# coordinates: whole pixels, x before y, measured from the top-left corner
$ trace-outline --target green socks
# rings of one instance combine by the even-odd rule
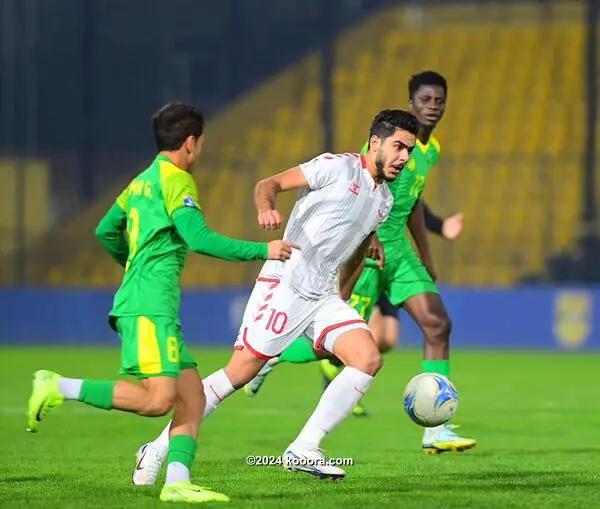
[[[116,382],[112,381],[92,380],[84,380],[81,389],[78,400],[94,407],[108,410],[112,410],[113,394]]]
[[[285,349],[279,357],[279,362],[299,363],[297,364],[313,362],[319,359],[315,354],[311,342],[307,339],[303,337],[300,337],[293,342],[290,346]]]
[[[193,465],[197,449],[197,441],[190,436],[186,435],[175,435],[170,438],[167,461],[168,464],[175,463],[180,463],[184,465],[189,469]]]
[[[450,378],[450,363],[449,358],[445,360],[422,360],[422,371],[428,373],[436,373],[445,376],[446,378]]]

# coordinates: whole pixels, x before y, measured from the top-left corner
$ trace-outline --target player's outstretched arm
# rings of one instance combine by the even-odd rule
[[[210,229],[206,224],[204,216],[200,210],[193,208],[187,208],[183,207],[175,211],[172,217],[177,231],[189,248],[196,253],[231,261],[272,260],[284,261],[290,258],[293,249],[300,249],[297,245],[281,240],[277,240],[266,243],[234,239],[222,235]]]
[[[226,260],[235,261],[268,260],[268,244],[264,242],[254,242],[235,239],[224,236],[212,230],[207,226],[203,213],[196,208],[182,207],[174,211],[172,217],[177,231],[187,245],[189,249],[197,253]]]
[[[265,229],[270,230],[278,229],[282,225],[283,221],[281,214],[277,211],[275,206],[277,194],[288,191],[301,189],[309,186],[309,183],[301,167],[297,166],[262,180],[256,184],[254,194],[255,205],[258,213],[258,221],[260,226]]]
[[[434,280],[437,278],[433,267],[433,263],[430,251],[429,244],[425,222],[425,218],[422,201],[420,199],[414,207],[408,222],[408,227],[411,234],[419,251],[422,263],[423,263]]]
[[[103,247],[122,267],[125,267],[129,253],[128,246],[124,233],[126,226],[126,216],[124,211],[117,201],[111,208],[99,223],[95,231],[96,236]]]
[[[179,171],[166,176],[161,183],[164,202],[166,211],[171,218],[177,231],[190,250],[200,254],[231,261],[243,261],[272,259],[277,260],[287,260],[291,255],[292,250],[295,246],[282,240],[272,241],[268,243],[247,241],[230,238],[213,231],[207,226],[204,216],[198,205],[198,195],[195,183],[191,175],[183,171]]]
[[[350,259],[341,267],[339,275],[339,286],[341,298],[344,300],[350,299],[353,289],[357,282],[364,267],[365,259],[369,250],[372,238],[376,235],[374,232],[369,235],[357,249]]]

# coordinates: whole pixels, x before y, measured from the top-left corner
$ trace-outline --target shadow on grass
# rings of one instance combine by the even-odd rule
[[[11,483],[28,482],[49,481],[57,479],[55,476],[49,476],[12,476],[0,477],[0,483]]]

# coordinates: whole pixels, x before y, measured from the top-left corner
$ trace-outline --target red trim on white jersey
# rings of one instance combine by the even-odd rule
[[[321,350],[322,343],[323,343],[327,334],[336,329],[349,325],[357,323],[366,323],[365,320],[359,319],[352,319],[354,320],[349,320],[328,326],[322,331],[319,337],[315,343],[315,350]]]
[[[249,345],[246,338],[247,334],[247,326],[244,330],[242,338],[244,344],[247,349],[255,356],[261,359],[265,360],[269,360],[277,356],[268,356],[259,352]]]
[[[257,280],[259,282],[279,283],[281,282],[281,280],[277,278],[270,278],[262,277],[258,277]]]
[[[358,155],[360,156],[361,165],[362,169],[368,169],[367,166],[367,164],[365,156],[362,154]],[[378,187],[380,185],[376,182],[374,182],[374,189],[375,191]]]

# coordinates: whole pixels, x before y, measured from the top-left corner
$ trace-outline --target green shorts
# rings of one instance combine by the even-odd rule
[[[178,377],[181,370],[193,368],[197,366],[188,348],[184,343],[179,320],[171,317],[161,316],[150,317],[144,316],[117,317],[115,324],[122,341],[121,374],[132,375],[140,379],[161,376]]]
[[[375,265],[368,264],[361,274],[353,290],[350,303],[368,323],[375,305],[384,291],[390,302],[397,307],[401,306],[405,301],[414,296],[426,293],[439,293],[436,285],[414,251],[411,249],[404,252],[394,260],[387,261],[382,271]]]

